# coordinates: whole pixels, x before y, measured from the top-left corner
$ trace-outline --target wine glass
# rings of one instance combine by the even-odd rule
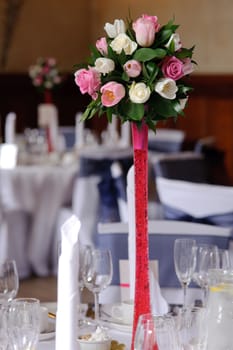
[[[219,251],[217,245],[201,244],[197,246],[197,259],[196,270],[193,275],[193,280],[200,286],[203,291],[203,304],[205,305],[207,300],[209,281],[209,269],[214,269],[219,267],[220,261]]]
[[[181,284],[183,291],[184,296],[183,303],[184,307],[188,306],[186,298],[187,294],[187,289],[191,281],[191,279],[195,270],[196,264],[196,242],[194,239],[184,238],[176,239],[174,245],[174,258],[175,270],[177,277]]]
[[[135,335],[134,344],[134,350],[153,350],[158,348],[164,350],[179,350],[178,337],[176,333],[174,318],[170,315],[157,316],[150,314],[144,314],[139,316]]]
[[[12,349],[23,350],[35,349],[39,339],[40,329],[40,303],[38,299],[32,298],[16,298],[10,303],[9,308],[8,324],[10,345],[12,346]]]
[[[84,284],[89,290],[93,292],[94,296],[95,310],[95,320],[98,325],[99,321],[99,293],[102,291],[111,283],[113,272],[111,253],[108,249],[87,249],[84,255],[84,259],[83,272],[82,272]]]
[[[19,285],[19,278],[16,264],[15,260],[7,260],[5,261],[0,263],[0,304],[12,301],[12,300],[16,295],[18,291]]]

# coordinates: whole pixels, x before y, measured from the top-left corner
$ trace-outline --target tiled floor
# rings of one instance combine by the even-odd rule
[[[20,281],[19,290],[17,297],[33,297],[37,298],[42,302],[52,302],[57,301],[57,278],[54,276],[50,276],[52,277],[48,277],[42,278],[34,277]],[[92,293],[91,293],[85,289],[84,290],[84,291],[81,298],[82,302],[86,303],[93,302],[93,297]]]
[[[43,302],[56,301],[57,299],[57,278],[53,276],[52,277],[48,277],[44,278],[33,277],[29,279],[22,280],[20,281],[19,290],[17,297],[33,297],[37,298],[41,301]]]

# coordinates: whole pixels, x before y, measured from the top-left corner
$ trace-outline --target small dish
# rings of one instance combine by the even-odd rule
[[[51,339],[55,337],[55,322],[50,320],[49,319],[48,326],[45,332],[41,332],[39,336],[39,341],[43,341]]]
[[[104,340],[100,341],[91,341],[78,338],[77,341],[78,341],[80,350],[111,350],[111,339]]]

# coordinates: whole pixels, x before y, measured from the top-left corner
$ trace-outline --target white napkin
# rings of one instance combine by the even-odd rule
[[[121,137],[119,141],[120,146],[123,147],[130,147],[131,143],[131,134],[130,123],[131,122],[127,121],[121,124]]]
[[[130,278],[130,299],[134,300],[135,280],[135,256],[136,252],[135,245],[136,247],[135,236],[135,208],[134,185],[134,166],[132,166],[128,172],[127,181],[127,196],[128,202],[129,224],[128,249]],[[160,286],[154,274],[150,267],[149,275],[150,281],[150,285],[151,307],[153,314],[160,315],[166,314],[168,311],[168,304],[161,294]]]
[[[79,258],[78,239],[80,227],[80,222],[76,216],[72,215],[61,227],[62,240],[61,243],[61,254],[59,258],[58,273],[58,299],[56,325],[56,350],[74,350],[78,348],[77,339],[78,315],[78,305],[80,301],[78,282]]]
[[[15,130],[16,118],[16,114],[14,112],[10,112],[6,117],[5,124],[5,143],[10,144],[14,144],[15,142]]]
[[[78,148],[83,147],[85,142],[84,137],[84,121],[81,121],[82,116],[82,112],[81,114],[80,112],[76,114],[75,121],[75,146]]]
[[[51,104],[43,103],[38,106],[38,125],[41,127],[48,127],[50,130],[51,140],[53,148],[53,150],[57,150],[59,147],[59,143],[58,122],[58,111],[55,105]]]

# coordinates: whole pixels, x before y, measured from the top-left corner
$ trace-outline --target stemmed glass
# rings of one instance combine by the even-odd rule
[[[82,272],[84,284],[89,290],[93,292],[94,296],[95,310],[95,320],[98,325],[99,321],[99,293],[102,291],[111,283],[113,272],[111,253],[109,250],[93,249],[87,249],[84,255],[84,259],[83,272]]]
[[[205,306],[206,302],[208,293],[209,279],[209,269],[215,269],[219,267],[220,261],[219,251],[217,246],[215,245],[201,244],[197,246],[197,259],[196,270],[194,274],[193,275],[193,281],[197,283],[201,288],[203,291],[203,303]]]
[[[176,333],[174,318],[170,315],[157,316],[150,314],[145,314],[139,316],[134,342],[134,350],[152,350],[156,349],[169,350],[179,350],[178,337]]]
[[[19,285],[19,278],[16,264],[15,260],[7,260],[5,261],[0,263],[0,304],[12,301],[12,300],[16,295],[18,291]]]
[[[181,284],[183,291],[184,296],[183,303],[184,307],[188,306],[187,305],[186,303],[187,289],[191,281],[196,265],[196,241],[192,239],[187,238],[183,238],[181,239],[176,239],[174,245],[174,258],[175,270],[177,277],[179,280]]]

